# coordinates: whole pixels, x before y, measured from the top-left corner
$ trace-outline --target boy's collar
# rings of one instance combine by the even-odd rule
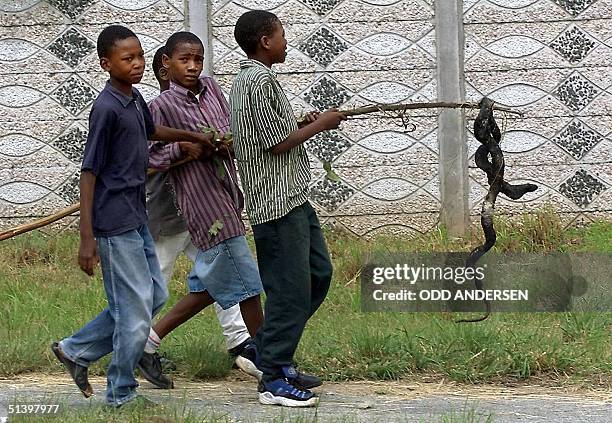
[[[264,69],[268,72],[273,76],[275,77],[277,76],[276,72],[269,67],[267,66],[263,63],[255,59],[249,58],[248,59],[244,59],[240,61],[240,67],[241,69],[251,67],[259,67]]]
[[[178,84],[173,81],[170,81],[170,85],[169,90],[174,93],[182,97],[197,101],[198,96],[204,93],[205,95],[207,88],[203,83],[200,77],[198,80],[199,89],[197,95],[190,90]]]
[[[132,97],[126,95],[111,84],[109,79],[106,84],[106,89],[117,99],[118,99],[124,108],[131,102],[136,100],[137,96],[132,86]]]

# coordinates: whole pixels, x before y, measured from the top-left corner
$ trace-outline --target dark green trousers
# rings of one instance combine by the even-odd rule
[[[326,297],[332,277],[332,264],[316,213],[308,201],[279,219],[253,226],[259,270],[266,295],[264,323],[257,333],[256,343],[261,356],[261,367],[264,381],[269,382],[282,376],[281,367],[293,364],[293,357],[308,319],[314,314]]]

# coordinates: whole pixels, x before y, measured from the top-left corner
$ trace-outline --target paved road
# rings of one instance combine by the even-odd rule
[[[495,385],[478,386],[435,383],[372,382],[328,383],[316,390],[321,395],[321,403],[318,409],[299,410],[260,405],[256,399],[255,384],[250,380],[233,380],[197,383],[177,380],[178,388],[171,391],[156,390],[144,381],[140,389],[141,393],[160,403],[186,405],[189,410],[202,415],[226,415],[231,421],[244,422],[267,422],[280,418],[290,421],[293,416],[309,421],[315,421],[386,422],[438,422],[445,418],[449,421],[485,421],[487,416],[492,416],[492,422],[612,422],[612,397],[609,389],[575,390],[570,387],[507,386]],[[97,395],[86,401],[64,375],[29,375],[16,379],[0,380],[0,405],[18,401],[36,402],[52,398],[68,407],[85,407],[91,402],[101,405],[105,382],[103,378],[92,378],[92,384]],[[475,419],[471,420],[464,418],[471,413],[475,413]]]

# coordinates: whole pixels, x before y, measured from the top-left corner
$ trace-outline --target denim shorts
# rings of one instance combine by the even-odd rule
[[[257,266],[244,235],[227,239],[205,251],[198,250],[193,268],[187,279],[189,293],[208,291],[209,295],[225,310],[249,298],[260,294],[263,290],[262,284]]]

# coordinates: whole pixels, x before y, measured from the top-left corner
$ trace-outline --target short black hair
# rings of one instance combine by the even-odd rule
[[[112,25],[103,29],[99,35],[97,41],[97,51],[99,58],[107,57],[116,42],[133,37],[137,38],[135,33],[126,27],[119,25]]]
[[[203,44],[200,38],[195,34],[191,32],[181,31],[173,34],[169,37],[166,43],[166,49],[165,54],[171,57],[174,52],[179,44],[199,44],[202,48],[204,50]]]
[[[160,80],[159,72],[162,66],[163,66],[162,59],[163,53],[164,55],[166,51],[166,47],[167,46],[163,45],[155,52],[152,63],[152,69],[156,78],[156,79]]]
[[[252,54],[256,53],[261,37],[266,36],[271,36],[274,31],[276,23],[280,21],[276,15],[270,12],[262,10],[251,10],[240,16],[235,26],[234,35],[237,43],[246,54]]]

